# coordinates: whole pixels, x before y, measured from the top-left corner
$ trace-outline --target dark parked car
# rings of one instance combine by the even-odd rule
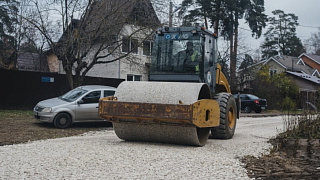
[[[240,94],[241,106],[241,110],[242,110],[246,113],[250,113],[253,109],[256,113],[260,113],[263,110],[267,108],[267,103],[266,99],[262,99],[254,95],[248,94]],[[234,98],[238,98],[238,94],[234,95]]]

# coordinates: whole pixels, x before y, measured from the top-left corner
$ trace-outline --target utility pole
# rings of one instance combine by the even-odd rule
[[[173,11],[173,5],[172,1],[170,1],[169,10],[169,27],[172,27]]]
[[[169,27],[172,27],[173,25],[173,19],[174,13],[175,13],[181,9],[181,5],[179,6],[175,6],[175,8],[177,9],[173,10],[173,4],[172,0],[170,0],[169,11]]]

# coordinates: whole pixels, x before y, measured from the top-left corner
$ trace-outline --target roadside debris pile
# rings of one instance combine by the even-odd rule
[[[270,140],[270,143],[274,146],[269,155],[264,155],[258,158],[251,156],[247,156],[241,160],[246,164],[245,167],[250,178],[271,179],[318,179],[320,176],[320,129],[320,118],[319,114],[313,115],[309,115],[291,118],[284,117],[284,124],[286,127],[287,131],[279,134],[276,138]]]

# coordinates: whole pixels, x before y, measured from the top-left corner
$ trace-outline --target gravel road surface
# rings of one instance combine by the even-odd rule
[[[234,138],[230,140],[223,140],[209,139],[207,143],[204,147],[195,147],[167,144],[136,142],[128,142],[119,140],[112,129],[101,131],[88,133],[81,136],[47,140],[0,147],[0,180],[15,179],[189,179],[250,179],[246,174],[246,170],[241,166],[240,158],[246,155],[251,155],[258,156],[266,152],[272,146],[267,143],[268,139],[280,132],[283,126],[282,117],[276,117],[252,118],[239,118],[236,131]]]

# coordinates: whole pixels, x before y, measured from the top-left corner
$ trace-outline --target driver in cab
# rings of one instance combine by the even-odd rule
[[[193,43],[191,42],[187,42],[187,46],[185,50],[179,52],[175,55],[176,61],[176,71],[191,72],[199,72],[199,54],[198,52],[194,50]]]

